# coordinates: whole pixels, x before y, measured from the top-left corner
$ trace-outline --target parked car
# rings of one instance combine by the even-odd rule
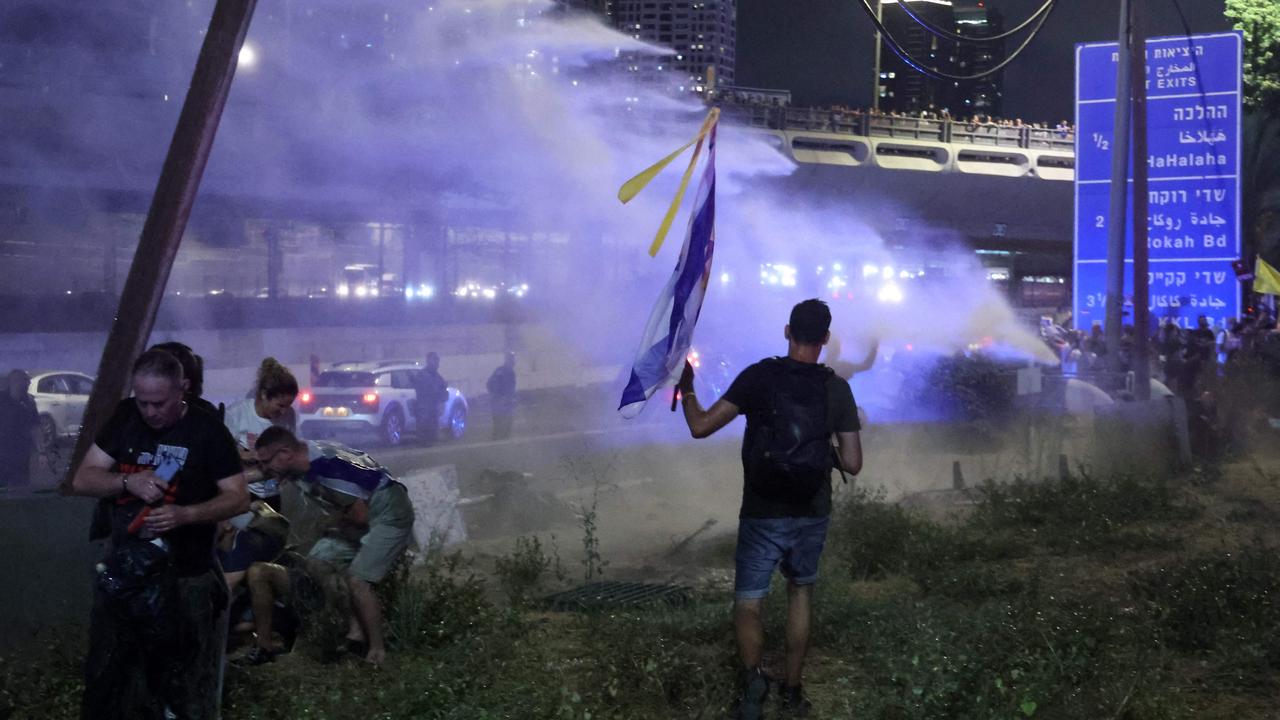
[[[419,430],[415,384],[422,365],[412,361],[384,361],[380,362],[338,362],[320,373],[313,387],[301,391],[298,398],[299,430],[304,437],[314,439],[346,436],[371,438],[387,445],[399,445],[405,434]],[[459,440],[465,433],[469,408],[465,396],[456,388],[448,387],[448,396],[439,409],[440,436]]]
[[[79,434],[84,413],[94,381],[92,377],[78,372],[62,371],[39,371],[30,373],[31,378],[28,391],[34,399],[38,412],[43,440],[47,443],[69,438],[74,438]]]

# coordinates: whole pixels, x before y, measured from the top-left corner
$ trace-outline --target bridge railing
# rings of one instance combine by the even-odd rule
[[[1074,152],[1074,129],[1035,128],[1028,126],[1010,126],[945,119],[935,119],[874,114],[863,112],[777,106],[725,104],[722,109],[726,116],[748,126],[773,130],[802,130],[885,138],[899,138],[975,145]]]

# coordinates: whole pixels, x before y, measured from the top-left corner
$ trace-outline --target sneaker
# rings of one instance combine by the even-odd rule
[[[748,670],[744,677],[744,690],[738,706],[738,719],[743,720],[759,720],[763,718],[764,705],[769,689],[769,679],[759,667]]]
[[[780,707],[784,717],[795,718],[808,718],[812,706],[811,702],[804,695],[802,685],[792,686],[783,685],[780,689]]]

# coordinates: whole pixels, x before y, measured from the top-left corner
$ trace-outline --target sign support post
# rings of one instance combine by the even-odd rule
[[[1118,372],[1122,370],[1120,350],[1121,346],[1124,298],[1126,217],[1127,202],[1131,104],[1129,100],[1132,74],[1131,0],[1121,0],[1119,18],[1119,46],[1117,55],[1116,96],[1113,125],[1114,129],[1111,151],[1111,165],[1106,264],[1105,334],[1111,369]]]
[[[1149,341],[1151,336],[1149,317],[1149,306],[1148,184],[1147,106],[1146,35],[1140,0],[1130,0],[1130,66],[1129,89],[1132,123],[1133,211],[1132,215],[1133,237],[1133,318],[1135,341],[1133,361],[1135,400],[1150,401]],[[1123,249],[1123,227],[1120,232]],[[1123,193],[1123,179],[1119,184]]]

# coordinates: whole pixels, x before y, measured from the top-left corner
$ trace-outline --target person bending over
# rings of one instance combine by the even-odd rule
[[[343,575],[352,600],[353,613],[349,623],[348,640],[368,644],[364,659],[376,665],[384,660],[386,653],[380,607],[372,587],[384,578],[411,542],[414,513],[406,488],[368,455],[334,443],[302,442],[285,428],[273,427],[263,431],[255,444],[262,470],[272,475],[297,481],[305,495],[333,508],[334,524],[307,554],[309,560],[326,562]],[[253,565],[249,572],[249,585],[257,628],[257,646],[250,652],[249,663],[269,662],[280,649],[272,645],[272,614],[276,597],[282,592],[280,575],[269,566]]]

